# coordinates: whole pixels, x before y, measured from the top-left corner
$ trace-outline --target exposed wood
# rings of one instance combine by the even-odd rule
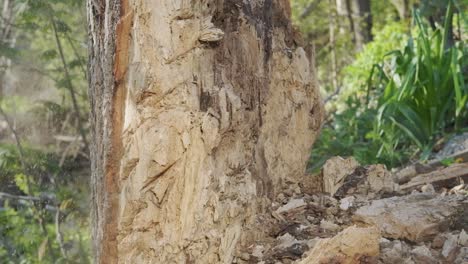
[[[290,22],[289,0],[224,1],[142,1],[138,0],[97,2],[88,0],[89,34],[89,77],[93,142],[91,146],[93,200],[92,204],[93,236],[96,263],[232,263],[240,249],[251,245],[264,231],[256,220],[257,215],[265,212],[275,195],[292,182],[302,181],[311,145],[320,130],[323,113],[313,66]]]
[[[426,164],[420,163],[416,163],[402,169],[396,173],[396,180],[399,184],[403,184],[408,182],[413,178],[421,174],[425,174],[433,171],[442,169],[445,165],[443,164],[441,160],[432,160]],[[468,150],[465,150],[446,157],[445,159],[454,161],[460,163],[464,163],[468,161]]]
[[[450,180],[455,181],[460,177],[464,178],[464,177],[468,176],[468,163],[463,163],[459,164],[455,164],[445,168],[424,174],[419,175],[407,183],[401,186],[401,190],[405,190],[428,184],[436,185]]]
[[[433,193],[416,193],[405,196],[397,196],[373,201],[369,204],[358,209],[355,213],[354,218],[356,222],[376,226],[384,237],[395,239],[404,239],[416,243],[433,239],[438,234],[456,226],[460,223],[466,227],[466,214],[464,213],[468,206],[466,197],[460,196],[443,196]]]
[[[370,263],[372,262],[363,261],[364,259],[375,258],[379,255],[379,247],[378,242],[381,237],[378,229],[374,227],[366,228],[360,228],[355,226],[351,226],[332,238],[320,240],[314,248],[308,253],[308,257],[302,260],[299,264],[311,264],[334,263],[346,264],[365,263]]]

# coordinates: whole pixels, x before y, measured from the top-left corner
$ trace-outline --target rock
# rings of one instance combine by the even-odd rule
[[[345,177],[353,172],[359,165],[357,161],[352,157],[345,159],[338,157],[334,157],[328,160],[327,160],[323,167],[322,171],[323,183],[323,191],[333,196],[338,189],[343,185]]]
[[[290,258],[295,259],[299,259],[309,248],[307,244],[308,243],[298,242],[300,243],[296,243],[287,248],[286,249],[284,253],[282,253],[283,256],[287,256]]]
[[[427,247],[423,245],[424,246],[419,246],[415,248],[411,251],[412,258],[415,262],[417,264],[436,264],[438,263],[436,259],[433,257],[431,252]]]
[[[316,238],[309,240],[307,243],[308,247],[310,248],[314,248],[314,246],[322,239],[318,238]]]
[[[458,237],[458,245],[465,247],[468,247],[468,234],[464,231],[466,230],[462,230]]]
[[[466,202],[467,198],[465,197],[448,196],[444,197],[437,196],[436,194],[418,193],[400,197],[395,197],[373,201],[370,205],[364,206],[358,209],[353,218],[357,222],[365,223],[376,226],[382,232],[382,236],[395,239],[406,239],[415,242],[426,241],[432,238],[442,231],[446,230],[451,226],[461,223],[468,224],[465,218],[464,211],[468,206]]]
[[[402,263],[406,263],[410,261],[411,259],[410,255],[409,248],[405,243],[398,240],[393,240],[395,241],[388,241],[388,243],[384,243],[384,245],[381,250],[382,250],[379,259],[382,263],[387,264]]]
[[[386,169],[385,165],[378,164],[376,165],[372,165],[368,167],[367,172],[367,181],[370,187],[371,191],[376,192],[390,192],[398,190],[398,185],[394,183],[393,174]]]
[[[376,258],[379,254],[379,242],[380,236],[379,231],[375,228],[360,228],[355,226],[351,226],[341,232],[334,237],[318,241],[312,250],[307,253],[307,257],[298,263],[301,264],[337,263],[344,264],[364,263],[370,259]]]
[[[263,257],[263,252],[265,251],[265,247],[261,245],[256,245],[258,246],[255,246],[252,252],[252,256],[256,257],[258,259],[262,259]]]
[[[330,207],[326,209],[325,212],[328,215],[334,215],[338,214],[339,210],[337,207]]]
[[[294,193],[297,194],[301,194],[301,188],[298,186],[294,188]]]
[[[464,247],[462,248],[461,248],[459,253],[457,257],[454,262],[454,264],[464,264],[468,263],[468,247]]]
[[[375,165],[371,165],[367,167],[358,167],[350,174],[345,177],[342,181],[341,185],[335,192],[334,197],[344,197],[351,194],[360,195],[366,195],[370,198],[374,197],[376,194],[385,193],[389,193],[399,191],[399,185],[394,182],[394,177],[392,173],[388,171],[384,165],[379,164]]]
[[[464,133],[459,135],[454,136],[450,139],[448,141],[444,146],[441,151],[438,152],[435,156],[436,159],[443,159],[455,153],[468,149],[468,133]]]
[[[379,242],[381,248],[386,248],[391,246],[391,241],[387,239],[382,237]]]
[[[286,248],[291,246],[296,243],[298,243],[298,239],[297,241],[295,237],[294,237],[288,233],[287,233],[277,238],[277,240],[281,243],[276,247],[279,248]]]
[[[435,190],[432,184],[429,183],[421,187],[421,191],[424,193],[435,193]]]
[[[250,260],[250,255],[247,253],[242,253],[239,257],[240,259],[246,261]]]
[[[409,166],[404,168],[397,172],[396,173],[395,175],[396,179],[397,182],[400,183],[406,182],[413,177],[418,174],[418,172],[415,165],[411,165]]]
[[[439,249],[442,248],[445,242],[446,238],[445,234],[439,234],[432,240],[431,247],[435,249]]]
[[[339,230],[340,228],[340,226],[334,223],[323,219],[320,223],[320,228],[322,228],[322,229],[334,232]]]
[[[344,211],[348,210],[349,208],[353,206],[355,198],[354,196],[351,196],[341,199],[339,208]]]
[[[306,241],[299,241],[293,236],[287,233],[277,238],[279,244],[274,248],[272,252],[272,256],[276,259],[285,259],[283,258],[292,259],[299,259],[305,251],[307,251],[309,248]]]
[[[320,206],[327,207],[333,207],[337,206],[338,202],[336,199],[327,195],[322,195],[318,197],[317,196],[316,201],[314,198],[314,201],[318,203]]]
[[[306,205],[305,200],[301,198],[302,199],[293,199],[291,200],[286,204],[282,206],[275,211],[278,213],[282,213],[298,208]]]
[[[446,261],[454,260],[458,249],[457,244],[458,237],[456,235],[450,234],[447,237],[447,239],[444,244],[442,250],[442,256],[448,260]]]
[[[277,197],[277,201],[279,202],[283,202],[286,197],[285,196],[283,193],[280,193]]]

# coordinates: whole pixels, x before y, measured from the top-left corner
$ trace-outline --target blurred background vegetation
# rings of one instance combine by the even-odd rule
[[[321,134],[312,151],[309,167],[310,171],[317,171],[330,156],[353,156],[362,164],[382,163],[391,168],[402,166],[410,162],[427,160],[433,157],[443,143],[455,135],[467,131],[468,121],[467,117],[468,81],[467,35],[468,25],[467,15],[468,1],[463,0],[292,0],[293,20],[315,51],[319,82],[325,101],[327,116]]]
[[[392,168],[417,160],[428,160],[442,143],[455,134],[466,132],[468,126],[467,107],[468,94],[467,35],[467,0],[291,0],[294,22],[303,34],[305,43],[315,51],[317,74],[327,109],[327,117],[320,137],[314,146],[309,165],[311,171],[319,169],[325,160],[334,155],[353,156],[363,164],[383,163]],[[0,0],[0,259],[0,263],[90,263],[88,215],[89,200],[88,109],[86,71],[86,16],[84,0]]]
[[[86,68],[86,16],[84,0],[1,0],[0,9],[0,263],[90,263],[88,219],[89,194],[88,115]]]

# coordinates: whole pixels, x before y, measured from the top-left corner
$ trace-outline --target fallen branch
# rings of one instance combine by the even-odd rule
[[[31,196],[15,195],[2,192],[0,192],[0,198],[14,199],[17,200],[35,201],[41,201],[42,199],[38,197]]]
[[[442,166],[445,167],[441,160],[433,160],[426,164],[418,163],[413,164],[402,169],[396,173],[398,183],[401,184],[409,182],[413,178],[419,176],[419,175],[429,173],[436,170],[440,170]],[[468,150],[463,150],[447,157],[444,159],[453,160],[461,160],[463,163],[468,161]]]
[[[468,163],[462,163],[460,164],[455,164],[451,166],[424,174],[418,176],[413,178],[412,180],[405,184],[400,186],[403,191],[404,190],[429,184],[436,184],[451,180],[456,180],[461,177],[465,177],[468,176]]]

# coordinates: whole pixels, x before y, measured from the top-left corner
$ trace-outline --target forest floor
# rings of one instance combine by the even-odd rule
[[[438,263],[468,263],[468,184],[468,150],[459,148],[461,143],[448,142],[443,150],[446,155],[443,159],[456,161],[449,164],[436,160],[423,164],[417,163],[395,171],[390,172],[382,165],[361,166],[352,158],[335,157],[327,161],[320,174],[313,176],[309,182],[291,184],[289,189],[279,194],[271,207],[270,213],[258,217],[258,223],[269,230],[261,240],[238,253],[236,263],[261,263],[265,264],[292,263],[308,264],[313,263],[409,263],[425,264]]]

